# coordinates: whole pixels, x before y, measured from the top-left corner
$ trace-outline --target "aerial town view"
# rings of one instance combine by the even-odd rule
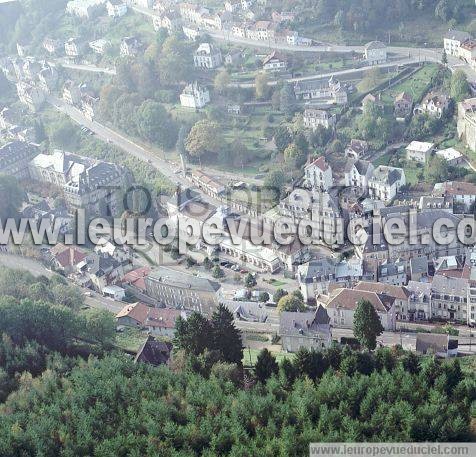
[[[231,456],[235,457],[340,456],[476,456],[476,2],[465,0],[194,0],[0,0],[0,457],[143,457]]]

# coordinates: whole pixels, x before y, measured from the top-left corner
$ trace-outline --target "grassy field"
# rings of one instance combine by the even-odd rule
[[[116,333],[116,344],[119,348],[124,349],[130,351],[138,351],[141,346],[147,339],[147,335],[139,330],[134,328],[126,327],[122,333]]]
[[[424,66],[409,78],[382,93],[382,101],[387,104],[392,104],[396,95],[402,92],[406,92],[410,94],[414,101],[419,101],[427,91],[429,83],[431,79],[438,69],[438,64],[429,64]]]
[[[243,355],[243,364],[246,366],[254,366],[256,363],[257,357],[260,352],[261,351],[257,349],[253,349],[245,348]],[[291,359],[294,357],[294,354],[283,352],[275,352],[271,350],[272,353],[278,363],[279,363],[286,358]]]

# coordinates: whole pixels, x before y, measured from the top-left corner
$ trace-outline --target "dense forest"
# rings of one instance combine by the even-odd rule
[[[421,358],[397,348],[381,348],[373,352],[358,352],[335,346],[323,352],[301,350],[291,359],[285,359],[279,365],[268,351],[262,350],[254,370],[245,370],[238,361],[241,355],[226,352],[228,335],[237,340],[229,312],[219,309],[210,322],[196,316],[187,323],[180,323],[176,340],[176,349],[169,367],[156,368],[145,364],[134,364],[131,357],[113,350],[114,331],[110,319],[101,312],[84,315],[81,311],[81,297],[68,303],[59,291],[65,286],[60,278],[35,278],[25,272],[1,269],[0,274],[0,422],[0,456],[34,455],[55,456],[107,456],[144,455],[151,456],[230,455],[234,456],[269,455],[296,456],[307,455],[309,442],[328,441],[466,441],[472,439],[470,425],[476,398],[475,372],[461,368],[459,360],[442,362],[432,357]],[[205,328],[212,338],[187,338]]]

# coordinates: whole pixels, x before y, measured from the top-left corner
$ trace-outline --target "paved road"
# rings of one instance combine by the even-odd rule
[[[114,130],[96,121],[91,121],[84,116],[80,110],[67,104],[62,100],[54,96],[50,95],[47,100],[55,108],[68,116],[75,122],[90,129],[100,139],[121,149],[125,152],[143,161],[147,162],[165,176],[178,186],[189,187],[193,187],[187,179],[183,177],[181,173],[176,173],[178,166],[170,161],[166,159],[159,157],[157,153],[146,148],[136,143]],[[216,206],[222,205],[221,202],[207,195],[202,193],[202,200]]]
[[[26,270],[36,277],[43,275],[50,278],[56,274],[48,269],[41,263],[33,259],[10,254],[0,253],[0,265],[10,268]],[[101,309],[105,309],[116,314],[123,308],[124,303],[119,302],[103,297],[95,292],[91,292],[91,296],[85,296],[85,304],[91,307]]]

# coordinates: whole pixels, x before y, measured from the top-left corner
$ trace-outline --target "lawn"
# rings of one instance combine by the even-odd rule
[[[258,354],[262,351],[257,349],[253,349],[245,348],[243,354],[243,364],[246,366],[254,366],[256,363]],[[275,352],[271,349],[273,355],[278,363],[282,362],[286,358],[293,360],[295,354],[279,351],[281,352]]]
[[[438,69],[438,64],[427,64],[417,71],[412,76],[382,93],[382,100],[387,104],[393,104],[396,95],[402,92],[406,92],[411,95],[415,102],[419,101],[426,94],[431,79],[436,73]]]
[[[130,351],[138,351],[141,346],[147,339],[147,334],[137,329],[129,327],[126,327],[122,333],[116,333],[116,346],[122,349]]]

